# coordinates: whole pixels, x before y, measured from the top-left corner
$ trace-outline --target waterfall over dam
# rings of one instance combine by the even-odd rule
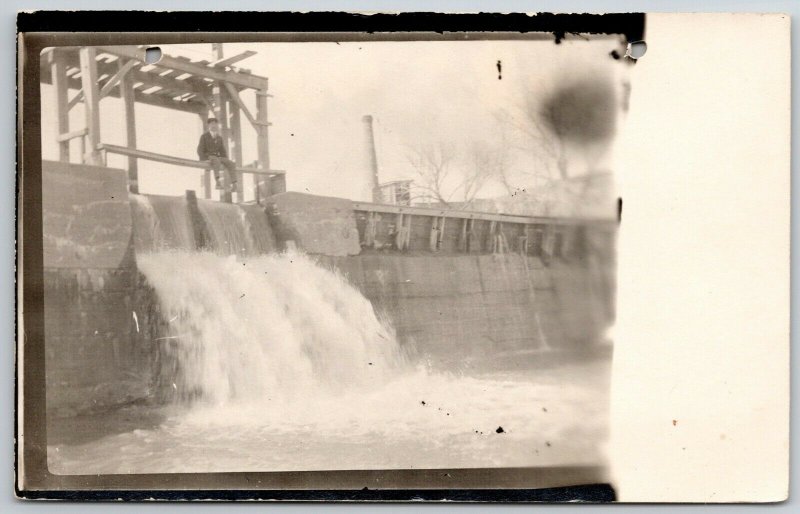
[[[220,255],[264,255],[276,250],[275,238],[262,208],[254,205],[240,205],[224,204],[208,200],[197,200],[197,208],[200,218],[203,242],[198,240],[191,216],[191,210],[186,198],[154,195],[138,195],[130,194],[135,249],[137,253],[150,253],[165,250],[183,250],[191,252],[202,248]]]
[[[195,399],[217,405],[233,402],[259,402],[267,398],[277,401],[306,399],[320,389],[331,391],[346,387],[373,388],[400,371],[405,360],[390,323],[378,319],[370,302],[338,275],[319,266],[302,254],[283,253],[240,259],[201,252],[171,251],[141,255],[138,265],[156,293],[163,315],[168,321],[169,335],[163,336],[161,349],[171,358],[173,368],[163,373],[175,388],[183,404]]]
[[[421,361],[447,362],[447,369],[478,367],[503,355],[596,347],[613,317],[613,275],[582,260],[546,262],[532,255],[412,251],[377,251],[357,245],[368,228],[347,201],[290,193],[265,211],[262,206],[223,204],[200,199],[189,202],[186,197],[126,194],[123,176],[109,169],[45,162],[44,185],[44,229],[45,259],[48,356],[59,354],[64,361],[53,358],[47,372],[49,383],[72,387],[48,387],[50,410],[68,413],[117,404],[156,394],[163,382],[165,338],[178,336],[170,325],[172,295],[196,272],[197,291],[187,291],[188,297],[200,299],[207,280],[218,280],[221,287],[238,276],[243,287],[254,288],[243,305],[281,285],[285,310],[291,299],[316,292],[342,312],[343,296],[361,297],[358,319],[373,319],[371,331],[384,326],[403,353]],[[220,333],[257,330],[259,309],[254,306],[249,317],[216,329]],[[285,342],[310,354],[328,351],[317,333],[300,342]],[[58,188],[79,186],[86,196],[70,206],[59,201]],[[313,252],[291,259],[279,254],[290,242]],[[262,267],[269,282],[255,286],[263,277],[241,277],[249,258],[251,269]],[[458,228],[453,222],[443,234],[443,246],[456,243]],[[121,392],[112,392],[121,373],[130,384]],[[291,336],[303,324],[283,325]],[[365,344],[363,334],[352,339],[353,346]],[[420,229],[414,224],[410,231],[413,244]],[[316,289],[328,281],[327,297]],[[86,358],[100,360],[86,371]],[[307,223],[287,222],[287,214]],[[237,270],[233,276],[220,275],[226,270]],[[380,237],[382,227],[377,225],[374,237]],[[341,296],[329,296],[339,287]],[[331,247],[330,256],[320,251]]]
[[[600,447],[594,442],[605,430],[607,410],[595,391],[607,391],[608,368],[585,358],[604,351],[603,334],[612,319],[613,275],[600,272],[592,259],[545,258],[529,253],[458,252],[458,224],[442,227],[440,250],[433,252],[415,245],[429,240],[424,218],[407,224],[411,250],[397,251],[384,242],[397,237],[388,217],[368,216],[345,200],[288,193],[272,197],[268,206],[222,204],[194,198],[126,194],[123,174],[104,168],[45,162],[44,179],[45,314],[47,406],[53,435],[70,420],[144,402],[148,410],[167,417],[154,428],[106,437],[92,460],[81,445],[58,446],[50,464],[61,472],[120,472],[120,463],[100,458],[113,447],[122,447],[128,472],[271,469],[337,469],[351,442],[334,440],[345,433],[385,449],[375,453],[374,467],[389,464],[475,466],[491,465],[490,454],[506,465],[600,462]],[[68,204],[59,200],[58,189],[79,185],[83,194]],[[153,464],[153,440],[165,450],[164,458]],[[502,429],[505,439],[472,441]],[[195,454],[199,444],[217,457]],[[558,454],[547,454],[552,443],[560,445]],[[509,239],[518,227],[504,227]],[[488,224],[474,230],[494,231]],[[527,378],[535,367],[536,382]]]

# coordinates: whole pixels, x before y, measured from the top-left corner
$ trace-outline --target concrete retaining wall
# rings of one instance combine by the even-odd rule
[[[103,408],[148,396],[155,357],[148,332],[147,306],[153,303],[143,295],[132,246],[132,227],[125,171],[45,161],[43,165],[43,202],[44,290],[47,403],[49,414],[66,415]],[[138,329],[133,313],[138,311]]]
[[[385,314],[392,320],[401,343],[414,348],[416,353],[446,360],[468,360],[494,354],[547,348],[566,349],[586,348],[600,341],[612,315],[607,306],[612,293],[608,277],[583,265],[570,265],[560,262],[545,267],[538,258],[515,255],[397,255],[385,254],[347,257],[319,257],[320,261],[338,270],[372,302],[378,312]]]
[[[360,253],[359,235],[356,226],[351,202],[346,199],[318,196],[300,193],[291,192],[274,195],[267,200],[267,210],[275,235],[279,242],[293,241],[296,246],[311,254],[322,254],[335,256],[356,255]]]

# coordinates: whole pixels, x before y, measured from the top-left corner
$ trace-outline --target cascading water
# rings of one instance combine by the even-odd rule
[[[257,255],[259,252],[244,211],[236,206],[208,201],[198,201],[198,207],[209,233],[211,247],[218,253],[222,255]]]
[[[134,197],[134,229],[147,231],[148,239],[137,241],[137,263],[157,297],[168,332],[152,343],[161,346],[163,383],[174,391],[177,401],[156,409],[158,421],[118,431],[89,443],[59,444],[48,449],[48,468],[55,473],[128,473],[544,466],[603,463],[602,441],[606,438],[609,368],[604,362],[593,361],[468,375],[430,371],[406,356],[389,322],[377,316],[370,302],[338,274],[315,264],[309,257],[295,253],[252,255],[273,243],[254,239],[247,210],[233,206],[210,207],[199,202],[213,245],[208,251],[196,252],[185,238],[189,214],[144,197]],[[152,419],[154,406],[133,406],[117,416]]]
[[[376,387],[399,369],[404,360],[390,325],[377,318],[370,303],[338,275],[322,268],[301,254],[278,254],[239,261],[233,256],[223,258],[208,252],[172,252],[140,256],[138,265],[155,289],[172,333],[165,337],[167,352],[177,365],[176,376],[171,377],[181,398],[196,398],[212,404],[259,402],[265,399],[293,401],[323,389],[333,391],[356,387]]]
[[[192,250],[196,248],[191,225],[189,220],[187,204],[185,198],[153,195],[145,195],[131,194],[134,241],[137,252],[150,252],[173,249],[184,250]]]
[[[198,199],[197,205],[208,239],[205,243],[209,250],[221,255],[255,256],[272,252],[275,248],[275,242],[269,224],[262,207],[255,205],[244,205],[224,204]],[[188,204],[186,198],[154,195],[141,195],[131,194],[131,202],[135,248],[138,253],[150,253],[165,250],[180,250],[193,251],[197,249],[198,243],[195,238]]]

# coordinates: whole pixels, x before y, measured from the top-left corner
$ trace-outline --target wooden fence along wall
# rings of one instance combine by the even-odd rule
[[[583,259],[591,252],[602,259],[612,259],[616,222],[609,220],[587,220],[551,217],[533,217],[419,207],[383,205],[367,203],[354,203],[353,207],[362,248],[369,250],[421,251],[453,253],[513,253],[539,257],[547,264],[552,258],[573,259]]]

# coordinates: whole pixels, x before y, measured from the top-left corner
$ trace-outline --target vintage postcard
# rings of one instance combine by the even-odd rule
[[[208,33],[184,31],[141,33],[25,32],[21,34],[20,305],[18,356],[18,489],[23,497],[60,498],[69,490],[84,498],[267,498],[313,500],[619,501],[612,428],[612,366],[618,332],[619,238],[629,212],[617,170],[630,165],[628,122],[636,115],[637,68],[645,58],[648,16],[624,15],[501,17],[516,29],[499,31],[488,17],[483,29],[461,30],[459,15],[438,18],[449,30],[387,30],[285,31],[273,19],[270,32]],[[363,23],[367,18],[342,14],[343,19]]]

